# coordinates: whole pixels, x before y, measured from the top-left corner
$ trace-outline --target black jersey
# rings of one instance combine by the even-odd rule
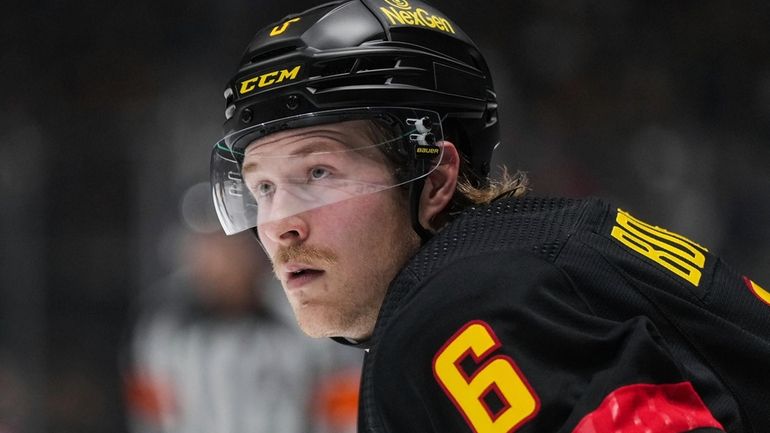
[[[597,433],[770,432],[770,294],[750,279],[735,272],[705,248],[681,236],[648,224],[598,200],[524,198],[500,200],[487,207],[469,209],[428,242],[391,283],[366,353],[361,389],[359,427],[360,432]]]

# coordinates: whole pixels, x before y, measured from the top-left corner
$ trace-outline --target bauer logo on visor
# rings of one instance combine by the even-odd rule
[[[211,158],[212,191],[216,209],[225,232],[231,234],[343,201],[401,186],[428,175],[440,162],[442,154],[442,139],[441,120],[435,112],[405,108],[358,108],[305,114],[253,126],[225,137],[215,145]]]

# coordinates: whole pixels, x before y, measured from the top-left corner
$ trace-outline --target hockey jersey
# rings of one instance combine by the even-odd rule
[[[532,198],[498,200],[488,206],[468,209],[421,248],[390,285],[367,349],[361,383],[359,425],[360,432],[525,433],[657,433],[770,432],[770,294],[757,283],[736,272],[702,246],[682,236],[647,223],[598,199],[579,200]]]

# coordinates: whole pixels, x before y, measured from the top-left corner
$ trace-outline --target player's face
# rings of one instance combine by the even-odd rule
[[[364,194],[275,220],[258,224],[259,236],[273,264],[275,275],[280,280],[302,330],[310,336],[341,336],[358,339],[368,337],[371,333],[388,285],[407,260],[419,248],[419,240],[411,228],[406,197],[397,187],[369,194]],[[347,122],[279,132],[259,140],[247,148],[243,164],[259,167],[258,172],[251,170],[243,176],[248,184],[250,177],[281,178],[279,173],[270,173],[271,165],[258,163],[273,154],[285,154],[311,145],[315,148],[326,146],[351,145],[370,140],[360,122]],[[355,164],[354,171],[370,173],[373,181],[382,176],[391,176],[383,157],[368,157],[339,163]],[[272,190],[271,212],[282,213],[280,206],[294,199],[277,187]],[[332,174],[317,172],[317,166],[307,167],[313,179],[334,175],[336,161],[328,161]]]

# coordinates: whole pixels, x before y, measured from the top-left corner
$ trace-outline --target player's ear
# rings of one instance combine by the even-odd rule
[[[433,222],[435,217],[439,215],[449,204],[455,192],[459,170],[460,158],[457,150],[453,143],[447,141],[443,141],[443,152],[442,159],[438,167],[429,174],[425,180],[424,186],[420,198],[419,221],[422,226],[431,230],[435,230],[439,228],[434,226]]]

